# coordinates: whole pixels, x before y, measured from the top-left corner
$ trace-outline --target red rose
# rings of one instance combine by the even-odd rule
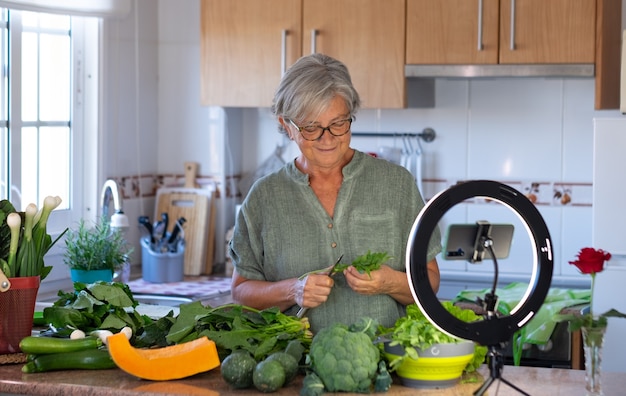
[[[610,260],[611,254],[600,249],[596,250],[592,248],[584,248],[580,250],[577,256],[577,261],[570,261],[569,263],[576,266],[582,274],[594,274],[602,271],[604,267],[604,262]]]

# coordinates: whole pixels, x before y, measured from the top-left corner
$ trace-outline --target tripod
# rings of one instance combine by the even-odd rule
[[[502,377],[503,362],[503,358],[495,345],[489,346],[489,351],[487,355],[487,359],[490,371],[490,378],[486,380],[478,390],[473,393],[474,396],[483,395],[486,391],[494,382],[494,381],[499,380],[517,391],[523,395],[530,396],[528,394],[518,387],[513,384]]]
[[[480,246],[488,250],[494,262],[494,266],[495,272],[493,288],[491,292],[486,294],[483,303],[483,307],[486,311],[485,315],[485,319],[493,321],[496,317],[496,309],[498,298],[495,292],[498,278],[498,266],[496,257],[493,250],[493,242],[489,236],[489,225],[485,231],[481,230],[480,226],[485,224],[479,224],[479,231],[485,234],[477,236],[476,243],[476,252]],[[477,396],[482,396],[488,388],[492,385],[495,380],[499,380],[517,391],[521,394],[527,396],[531,396],[502,377],[503,362],[503,358],[498,349],[498,345],[490,345],[487,355],[487,359],[490,370],[490,378],[486,380],[478,390],[473,393]]]

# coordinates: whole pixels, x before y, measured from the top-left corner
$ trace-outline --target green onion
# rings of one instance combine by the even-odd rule
[[[15,268],[20,235],[21,229],[21,216],[17,213],[10,213],[7,217],[7,224],[11,231],[11,238],[9,251],[7,263],[9,271],[4,271],[7,277],[13,277],[17,276],[17,268]]]
[[[19,267],[18,276],[23,277],[34,275],[37,261],[37,251],[33,239],[33,221],[37,211],[37,207],[31,203],[26,207],[25,214],[25,218],[23,236],[21,243],[18,249],[18,253],[17,258]]]

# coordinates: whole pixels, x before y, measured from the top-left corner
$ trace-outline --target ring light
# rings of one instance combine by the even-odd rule
[[[428,202],[416,218],[409,236],[406,255],[406,271],[413,297],[424,314],[435,326],[446,334],[473,341],[486,346],[492,346],[508,342],[516,331],[525,325],[536,313],[542,305],[550,287],[553,270],[553,259],[551,239],[546,224],[534,204],[520,192],[509,186],[497,182],[485,180],[477,180],[461,183],[439,193]],[[448,210],[455,205],[473,197],[484,197],[498,202],[515,211],[526,228],[533,246],[533,270],[527,290],[521,300],[513,309],[510,315],[490,316],[478,321],[468,323],[456,318],[443,307],[432,288],[428,277],[426,253],[431,236],[439,221]]]

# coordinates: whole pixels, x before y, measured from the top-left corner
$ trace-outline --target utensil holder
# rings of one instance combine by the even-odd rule
[[[145,281],[153,283],[162,283],[179,282],[184,279],[184,243],[181,241],[176,252],[156,252],[151,249],[150,242],[146,239],[141,239],[142,257],[142,276]]]

